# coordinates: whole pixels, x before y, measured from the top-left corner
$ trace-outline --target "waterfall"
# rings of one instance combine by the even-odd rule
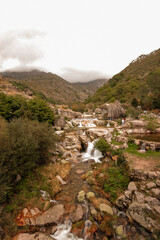
[[[102,153],[98,150],[94,148],[94,144],[96,140],[92,142],[88,142],[88,146],[86,151],[82,156],[82,161],[87,161],[91,159],[93,159],[96,163],[100,163],[101,162],[100,159],[101,158],[103,157]]]
[[[57,240],[84,240],[81,238],[79,238],[74,235],[75,234],[70,233],[72,226],[72,222],[69,220],[68,220],[63,223],[65,224],[59,224],[57,227],[57,231],[52,235],[50,236]]]

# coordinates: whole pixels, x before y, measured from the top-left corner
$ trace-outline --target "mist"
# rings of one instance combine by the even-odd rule
[[[80,70],[69,68],[65,68],[63,69],[62,69],[61,73],[59,73],[60,76],[66,80],[73,83],[78,82],[87,82],[98,79],[107,79],[111,77],[112,76],[110,76],[105,73],[99,71],[95,71],[91,70],[87,71]]]

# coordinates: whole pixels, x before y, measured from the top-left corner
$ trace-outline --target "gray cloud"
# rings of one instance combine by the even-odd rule
[[[104,73],[97,71],[86,71],[80,70],[69,68],[65,68],[61,70],[63,71],[59,74],[59,75],[65,79],[70,82],[86,82],[98,79],[102,79],[107,78],[107,80],[110,76],[105,73]]]
[[[33,30],[13,31],[14,30],[10,31],[0,34],[0,66],[2,67],[5,61],[11,59],[17,60],[19,64],[19,66],[25,66],[29,64],[32,64],[43,57],[43,54],[41,50],[37,48],[36,44],[33,42],[37,39],[36,38],[44,36],[44,33],[36,30]]]

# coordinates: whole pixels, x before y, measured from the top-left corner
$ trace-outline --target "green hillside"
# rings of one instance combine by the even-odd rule
[[[145,108],[150,109],[160,108],[160,49],[159,49],[147,55],[142,55],[135,60],[130,63],[128,67],[127,67],[122,71],[114,76],[103,86],[97,90],[95,94],[90,97],[86,100],[86,104],[91,102],[99,104],[106,102],[114,102],[116,99],[123,103],[131,103],[136,97],[138,104]]]

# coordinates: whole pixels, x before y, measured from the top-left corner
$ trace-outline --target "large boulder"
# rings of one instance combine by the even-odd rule
[[[66,123],[64,117],[62,117],[58,118],[55,122],[55,126],[60,127],[62,130],[64,128]]]
[[[131,218],[137,222],[142,226],[148,230],[152,232],[157,231],[160,227],[160,225],[157,220],[157,216],[156,216],[151,208],[148,204],[140,204],[136,202],[134,202],[129,206],[128,210],[128,214]]]
[[[125,111],[125,109],[124,109],[119,101],[115,101],[114,103],[106,103],[101,107],[102,111],[103,118],[104,117],[106,117],[114,119],[119,117],[120,116],[124,115]]]
[[[57,224],[65,212],[64,207],[62,204],[57,204],[59,205],[56,205],[52,207],[40,215],[33,219],[31,226],[32,225],[42,226],[53,223]]]

